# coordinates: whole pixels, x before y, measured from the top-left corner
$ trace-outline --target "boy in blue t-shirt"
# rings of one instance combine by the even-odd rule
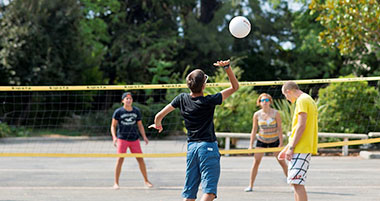
[[[155,124],[149,126],[149,128],[155,128],[161,133],[163,129],[161,122],[165,116],[176,108],[179,108],[184,119],[187,132],[187,139],[188,143],[187,150],[187,158],[186,177],[182,195],[186,201],[195,200],[201,182],[203,192],[202,201],[210,201],[216,198],[217,192],[217,186],[220,174],[220,156],[217,144],[217,140],[215,135],[213,119],[215,106],[220,104],[240,87],[238,82],[230,66],[230,60],[226,61],[219,61],[213,65],[217,66],[224,67],[231,83],[231,87],[223,90],[219,93],[212,95],[204,96],[203,92],[205,88],[208,77],[203,71],[198,69],[191,72],[186,79],[187,85],[191,92],[189,93],[182,93],[175,97],[172,102],[155,115]]]
[[[139,133],[141,134],[146,144],[149,142],[144,129],[141,118],[141,114],[139,108],[132,106],[133,101],[132,94],[126,91],[122,96],[123,107],[116,109],[112,117],[111,132],[113,139],[113,144],[117,149],[117,153],[126,153],[128,147],[132,153],[142,153],[139,138]],[[115,174],[114,189],[119,189],[119,180],[122,166],[124,159],[123,157],[119,157],[117,161],[115,169]],[[143,158],[135,158],[138,162],[140,170],[143,176],[146,187],[153,187],[147,177],[147,173],[145,163]]]

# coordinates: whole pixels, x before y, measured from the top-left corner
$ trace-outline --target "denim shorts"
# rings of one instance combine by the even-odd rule
[[[200,184],[202,184],[202,189],[203,193],[208,194],[212,194],[217,195],[217,186],[220,174],[220,155],[218,147],[216,142],[189,142],[188,145],[187,158],[186,177],[183,191],[182,196],[188,199],[196,199],[198,190]]]

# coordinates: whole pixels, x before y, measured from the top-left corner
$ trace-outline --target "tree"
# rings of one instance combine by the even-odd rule
[[[293,78],[288,70],[288,66],[284,57],[284,53],[286,52],[281,45],[282,43],[291,41],[292,37],[292,31],[291,24],[292,16],[288,6],[288,1],[283,1],[273,2],[273,4],[269,4],[270,8],[264,8],[267,7],[259,2],[261,1],[249,1],[249,8],[252,10],[249,13],[249,20],[251,21],[252,29],[248,41],[236,40],[234,44],[235,51],[245,51],[247,57],[241,65],[244,72],[242,76],[242,80],[256,81],[267,80],[289,79]]]
[[[104,77],[108,80],[108,84],[115,84],[122,83],[126,84],[139,83],[149,83],[152,79],[153,75],[147,70],[162,62],[172,62],[177,54],[178,50],[181,46],[178,40],[178,25],[176,19],[177,6],[180,6],[181,1],[156,1],[151,0],[147,1],[119,1],[121,8],[108,15],[102,15],[99,17],[107,23],[110,41],[105,44],[107,50],[101,68],[104,72]],[[177,63],[173,61],[173,66]]]
[[[315,21],[317,14],[310,15],[310,10],[303,10],[293,13],[292,26],[292,41],[294,44],[294,48],[283,52],[284,56],[282,58],[285,63],[289,64],[288,68],[294,79],[326,78],[337,77],[343,74],[350,74],[351,70],[344,64],[345,57],[341,56],[337,48],[326,48],[318,41],[318,34],[325,29],[324,27]]]
[[[184,64],[191,64],[197,68],[201,68],[209,74],[213,74],[215,71],[211,64],[215,60],[232,57],[237,58],[244,58],[239,64],[244,71],[241,80],[270,80],[283,78],[288,75],[284,71],[285,67],[281,64],[274,61],[279,59],[280,43],[289,40],[291,26],[290,22],[291,16],[287,6],[287,2],[283,1],[271,10],[265,10],[263,3],[257,0],[251,1],[236,1],[224,2],[217,6],[212,7],[207,13],[214,13],[214,17],[208,21],[203,22],[201,12],[197,12],[198,7],[194,4],[191,8],[184,7],[181,17],[181,22],[183,30],[183,35],[184,47],[180,52],[178,60],[182,61],[180,66],[184,66]],[[251,23],[251,32],[246,38],[240,39],[236,39],[229,33],[228,26],[232,16],[242,15],[247,17]]]
[[[319,119],[320,131],[323,132],[352,133],[367,133],[373,131],[377,131],[380,127],[377,121],[379,116],[380,103],[379,100],[379,90],[369,84],[366,80],[361,82],[352,82],[332,83],[327,87],[319,90],[318,95],[318,105],[324,107],[324,111],[320,113]],[[351,77],[355,77],[351,75],[346,77],[350,78]]]
[[[312,14],[316,12],[320,15],[317,19],[326,29],[319,34],[321,40],[328,46],[337,46],[342,54],[346,54],[354,52],[356,48],[363,48],[370,52],[375,51],[373,50],[379,51],[380,41],[380,34],[379,30],[380,24],[380,3],[375,0],[312,0],[309,7],[311,8]],[[380,58],[379,54],[377,58]]]
[[[179,63],[178,67],[175,68],[175,71],[182,71],[189,65],[191,69],[200,68],[202,69],[207,73],[211,75],[215,72],[211,63],[219,59],[228,58],[231,54],[230,46],[233,41],[233,39],[228,32],[228,20],[225,15],[230,11],[231,3],[227,2],[223,3],[219,0],[213,0],[209,1],[205,0],[200,1],[200,5],[197,1],[191,0],[182,4],[180,8],[178,17],[179,31],[180,36],[179,40],[183,47],[179,50],[178,54],[175,58]]]
[[[84,47],[91,52],[90,56],[92,61],[98,66],[104,59],[104,57],[107,52],[107,47],[111,40],[108,22],[103,19],[108,18],[106,17],[113,15],[111,19],[114,23],[118,21],[118,15],[116,15],[120,12],[120,4],[118,0],[104,0],[100,1],[88,0],[80,0],[81,10],[83,15],[80,19],[80,30],[82,35],[84,39]]]
[[[88,58],[88,51],[84,46],[79,24],[82,14],[79,5],[76,0],[58,1],[43,0],[39,1],[27,0],[14,0],[7,6],[2,13],[0,33],[0,67],[4,84],[11,85],[40,85],[59,84],[63,85],[72,84],[87,84],[94,83],[99,79],[101,75],[96,66],[91,65],[92,63]]]
[[[354,0],[329,0],[325,1],[319,0],[312,0],[309,6],[312,14],[317,12],[318,16],[317,20],[326,28],[318,34],[321,42],[322,41],[325,47],[337,47],[342,55],[348,56],[345,61],[345,65],[350,67],[352,71],[347,73],[353,73],[357,75],[368,76],[380,74],[380,34],[379,30],[380,24],[380,2],[375,0],[362,0],[358,1]]]

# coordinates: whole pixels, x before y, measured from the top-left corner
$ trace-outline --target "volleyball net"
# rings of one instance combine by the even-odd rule
[[[184,92],[189,93],[186,84],[160,84],[156,85],[124,85],[74,86],[0,86],[0,156],[41,156],[64,157],[117,157],[115,149],[111,146],[112,142],[110,132],[111,119],[114,110],[121,106],[121,96],[126,90],[133,94],[134,101],[133,105],[140,108],[146,133],[150,140],[164,139],[168,136],[185,136],[186,132],[182,118],[178,110],[169,114],[163,121],[164,132],[159,134],[156,130],[146,128],[153,123],[155,114],[168,104],[178,94]],[[296,80],[302,90],[312,96],[318,104],[319,118],[319,132],[340,133],[358,133],[363,134],[380,131],[380,91],[379,87],[380,77],[345,77],[347,78],[307,80]],[[284,134],[290,131],[294,106],[289,103],[281,93],[281,85],[286,81],[264,81],[262,82],[240,82],[240,89],[216,108],[214,122],[216,132],[249,133],[252,128],[252,115],[259,109],[256,105],[256,101],[260,93],[268,93],[273,97],[274,101],[273,107],[280,111]],[[163,153],[156,153],[162,150],[161,145],[148,145],[144,155],[137,155],[144,157],[182,156],[186,151],[185,140],[178,144],[178,153],[172,153],[168,150]],[[211,82],[206,84],[205,95],[214,94],[229,86],[229,83],[217,83],[210,77]],[[341,140],[336,138],[320,139],[321,143],[336,142]],[[258,150],[238,150],[236,154],[252,153]],[[373,143],[380,142],[373,139],[364,143]],[[219,144],[223,147],[223,138]]]

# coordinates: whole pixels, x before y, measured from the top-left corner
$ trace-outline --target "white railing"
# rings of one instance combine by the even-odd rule
[[[346,142],[349,140],[347,139],[368,139],[368,135],[366,134],[362,134],[344,133],[318,133],[318,136],[321,137],[328,137],[343,138],[343,141]],[[343,147],[342,145],[342,154],[345,156],[349,155],[348,154],[348,145],[344,145]]]
[[[318,134],[319,137],[331,137],[342,138],[345,142],[349,139],[368,139],[369,136],[372,137],[380,136],[380,132],[378,133],[373,132],[369,133],[369,135],[365,134],[361,134],[341,133],[321,133],[323,132],[319,133]],[[226,139],[225,142],[225,150],[230,150],[231,137],[232,138],[241,138],[250,139],[251,134],[249,133],[230,133],[220,132],[216,132],[216,137],[221,137]],[[348,154],[348,145],[344,145],[343,147],[342,145],[342,154],[345,156],[349,155]],[[225,155],[228,156],[228,154]]]
[[[380,137],[380,132],[371,132],[367,135],[370,137]]]

